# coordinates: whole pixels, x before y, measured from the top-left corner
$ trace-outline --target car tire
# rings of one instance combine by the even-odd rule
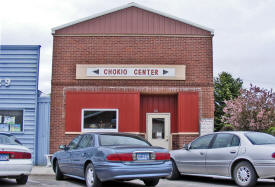
[[[22,185],[26,184],[28,180],[28,176],[26,175],[22,175],[17,178],[16,179],[17,184]]]
[[[55,172],[56,180],[63,180],[64,178],[64,176],[59,167],[58,161],[56,161],[55,168]]]
[[[171,174],[166,178],[169,180],[175,180],[179,178],[180,177],[180,173],[179,172],[176,164],[174,160],[171,160],[172,164],[172,170]]]
[[[85,176],[86,186],[89,187],[101,187],[102,185],[102,183],[97,176],[93,165],[91,162],[86,168],[85,172]]]
[[[147,186],[156,186],[159,182],[159,178],[156,178],[152,179],[144,179],[143,181],[146,187]]]
[[[257,176],[256,172],[254,168],[250,163],[246,161],[243,161],[239,163],[234,167],[233,176],[234,180],[237,185],[243,187],[251,187],[256,185],[257,181]]]

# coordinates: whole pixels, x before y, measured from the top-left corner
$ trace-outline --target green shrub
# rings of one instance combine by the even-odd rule
[[[222,127],[221,131],[233,131],[236,129],[230,124],[226,124]]]
[[[271,127],[267,130],[267,134],[268,133],[272,135],[275,136],[275,127]]]

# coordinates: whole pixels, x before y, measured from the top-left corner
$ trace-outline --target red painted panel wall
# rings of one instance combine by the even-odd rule
[[[81,113],[83,108],[98,109],[119,109],[119,119],[118,123],[119,127],[119,132],[139,132],[139,120],[140,112],[139,114],[140,104],[139,93],[103,93],[81,92],[66,92],[65,123],[65,128],[66,132],[81,132]]]
[[[141,98],[141,114],[140,118],[141,122],[141,132],[146,132],[146,113],[170,113],[171,121],[171,132],[177,132],[177,117],[176,119],[177,113],[177,96],[175,95],[142,95]]]
[[[128,8],[124,9],[111,13],[82,22],[62,29],[56,31],[56,34],[179,34],[202,35],[211,36],[210,32],[188,24],[159,15],[139,8],[133,7]]]
[[[198,92],[180,92],[182,93],[178,93],[178,132],[199,132],[199,102]]]

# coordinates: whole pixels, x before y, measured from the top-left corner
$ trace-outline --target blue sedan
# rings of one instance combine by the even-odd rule
[[[63,149],[55,153],[52,158],[52,164],[57,180],[61,180],[65,176],[81,179],[86,181],[87,187],[97,187],[101,186],[102,182],[113,180],[126,180],[139,179],[143,181],[146,186],[156,186],[158,183],[160,178],[170,175],[172,167],[168,150],[160,147],[153,147],[149,142],[138,136],[124,133],[88,133],[77,136],[68,145],[61,145],[59,149]]]

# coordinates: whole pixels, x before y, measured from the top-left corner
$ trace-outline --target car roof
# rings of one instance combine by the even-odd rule
[[[4,133],[1,132],[0,135],[13,136],[12,134]]]
[[[120,135],[135,136],[139,136],[136,134],[127,133],[119,132],[88,132],[86,133],[82,133],[85,134],[90,134],[105,135]]]
[[[150,146],[152,144],[147,140],[140,136],[138,136],[138,134],[127,133],[119,132],[86,132],[88,133],[83,133],[84,135],[87,134],[102,135],[107,135],[122,136],[126,136],[131,137],[142,140],[142,141],[146,141]]]
[[[216,132],[213,134],[225,133],[229,133],[233,134],[240,135],[247,133],[262,133],[264,132],[250,131],[218,131],[220,132]]]

